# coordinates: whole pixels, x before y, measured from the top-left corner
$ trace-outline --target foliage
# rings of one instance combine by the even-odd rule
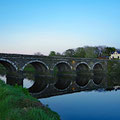
[[[49,55],[50,56],[56,56],[56,52],[55,51],[51,51]]]
[[[0,82],[0,120],[59,120],[60,118],[57,113],[53,112],[48,108],[43,105],[36,99],[31,96],[30,95],[26,89],[18,86],[12,87],[14,86],[5,85],[5,83],[1,81]]]
[[[76,54],[75,53],[74,49],[70,49],[66,50],[63,54],[63,55],[68,57],[72,57]]]
[[[86,53],[85,57],[88,58],[97,58],[96,47],[91,47],[87,46],[84,48]]]
[[[49,53],[49,56],[60,56],[62,55],[58,52],[52,51]]]
[[[78,47],[75,51],[75,55],[73,56],[78,57],[85,58],[86,54],[85,49],[83,48]]]
[[[94,47],[90,46],[86,46],[84,47],[79,47],[75,49],[69,49],[64,52],[63,53],[64,56],[70,57],[74,57],[89,58],[93,58],[104,57],[111,56],[109,55],[117,49],[113,47],[100,46]]]
[[[115,52],[116,48],[112,47],[106,47],[103,52],[103,53],[105,56],[109,56],[113,53],[111,52]]]

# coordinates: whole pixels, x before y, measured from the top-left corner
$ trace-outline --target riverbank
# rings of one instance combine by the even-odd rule
[[[2,81],[0,79],[0,120],[60,120],[60,119],[59,115],[55,112],[51,111],[47,106],[45,106],[36,99],[32,97],[26,89],[19,86],[15,86],[15,87],[8,85],[7,85]]]

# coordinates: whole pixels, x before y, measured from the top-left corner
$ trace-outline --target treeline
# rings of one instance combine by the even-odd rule
[[[68,49],[62,53],[61,53],[54,51],[50,51],[49,56],[61,56],[70,57],[74,57],[89,58],[96,58],[100,57],[104,58],[108,58],[111,54],[112,53],[117,50],[119,50],[114,47],[100,46],[93,46],[95,47],[91,46],[83,46],[85,47],[80,47],[73,49]],[[37,55],[43,56],[44,55],[39,52],[38,52],[34,54]]]
[[[49,54],[49,56],[59,56],[74,57],[88,58],[92,58],[105,57],[106,58],[110,56],[112,52],[113,52],[118,49],[114,48],[116,47],[112,47],[100,46],[94,47],[90,46],[86,46],[84,47],[79,47],[75,49],[68,49],[61,54],[59,52],[51,51]]]

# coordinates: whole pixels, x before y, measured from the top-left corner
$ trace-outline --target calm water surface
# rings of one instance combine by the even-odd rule
[[[48,98],[40,99],[41,102],[46,105],[47,104],[52,110],[57,112],[60,116],[62,120],[120,120],[120,90],[116,91],[110,91],[102,92],[96,91],[86,92],[82,92],[70,94],[58,96]]]

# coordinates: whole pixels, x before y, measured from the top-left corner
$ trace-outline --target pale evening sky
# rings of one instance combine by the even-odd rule
[[[53,50],[61,53],[69,48],[75,48],[88,45],[93,46],[103,45],[117,47],[115,48],[120,48],[120,0],[0,0],[0,52],[9,53],[33,54],[36,52],[40,52],[45,55],[49,54],[49,52]]]

